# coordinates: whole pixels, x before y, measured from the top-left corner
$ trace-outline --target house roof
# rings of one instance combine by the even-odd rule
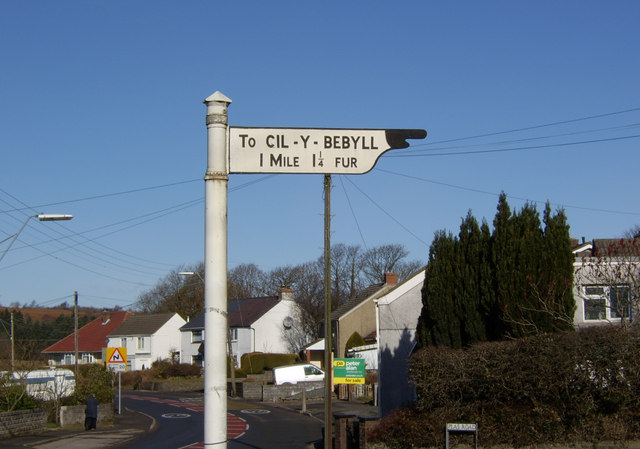
[[[259,297],[231,300],[228,303],[228,319],[229,327],[249,327],[280,302],[281,298],[278,296],[269,296],[265,297]],[[201,312],[179,329],[182,331],[188,331],[204,329],[204,312]]]
[[[573,252],[578,257],[640,257],[640,239],[615,238],[611,239],[594,239],[590,242],[585,242],[573,246]]]
[[[132,316],[111,332],[108,336],[110,337],[139,335],[151,335],[155,333],[175,315],[175,313],[162,313],[160,314],[141,314]]]
[[[201,330],[204,329],[204,311],[194,317],[179,329],[181,331]]]
[[[228,306],[229,316],[229,327],[249,327],[275,306],[281,299],[277,296],[270,296],[268,297],[261,297],[230,301]]]
[[[334,311],[332,313],[332,320],[337,320],[348,312],[352,309],[373,296],[375,294],[380,291],[385,287],[386,283],[378,283],[370,286],[358,292],[356,296],[348,300]]]
[[[106,341],[107,335],[134,315],[132,312],[124,311],[103,312],[102,316],[90,322],[78,330],[78,350],[82,352],[100,352],[103,348],[107,346]],[[43,350],[42,353],[65,353],[75,351],[75,334],[73,333]]]

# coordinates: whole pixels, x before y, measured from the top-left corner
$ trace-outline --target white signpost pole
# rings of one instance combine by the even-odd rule
[[[226,354],[227,330],[227,225],[228,164],[227,145],[228,122],[227,109],[231,100],[219,92],[215,92],[204,101],[207,107],[206,123],[207,129],[207,167],[205,178],[205,262],[204,303],[205,320],[204,369],[204,448],[227,448],[227,389],[226,374],[227,358]]]
[[[329,129],[307,128],[229,128],[227,110],[231,100],[218,91],[204,101],[207,107],[207,169],[205,177],[205,280],[204,411],[205,417],[204,448],[227,448],[227,393],[226,370],[227,362],[226,345],[228,333],[227,295],[227,194],[229,173],[324,173],[328,200],[331,174],[363,174],[372,169],[380,156],[388,150],[410,147],[406,139],[424,139],[428,133],[420,129]],[[325,344],[325,351],[331,352],[330,333]],[[331,438],[326,438],[328,446],[331,449]],[[330,391],[325,399],[330,402]],[[325,369],[332,369],[329,362]],[[325,247],[330,248],[328,238]],[[330,416],[324,420],[329,423]]]

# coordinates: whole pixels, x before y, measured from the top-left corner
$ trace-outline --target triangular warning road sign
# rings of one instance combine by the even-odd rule
[[[125,359],[120,352],[119,348],[114,348],[113,352],[109,358],[107,363],[125,363]]]

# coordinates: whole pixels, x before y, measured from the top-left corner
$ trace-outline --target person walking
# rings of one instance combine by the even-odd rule
[[[92,392],[86,400],[85,419],[85,430],[96,430],[96,427],[98,415],[98,402],[95,397],[95,396]]]

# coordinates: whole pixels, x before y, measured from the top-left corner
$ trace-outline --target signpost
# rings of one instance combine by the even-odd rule
[[[106,350],[106,354],[107,368],[118,372],[118,414],[121,414],[121,373],[126,370],[127,356],[127,351],[126,347],[107,347]]]
[[[208,448],[227,448],[227,421],[226,345],[228,329],[227,294],[227,240],[228,174],[233,173],[312,173],[323,174],[325,179],[325,284],[329,277],[329,199],[331,174],[362,174],[371,170],[380,156],[388,150],[410,147],[406,139],[424,139],[428,133],[420,129],[345,129],[228,127],[228,109],[231,100],[219,91],[203,100],[207,107],[206,123],[207,129],[207,167],[205,175],[205,294],[204,303],[206,344],[204,358],[204,445]],[[330,321],[330,289],[325,287],[325,323]],[[330,422],[331,396],[326,393],[325,422]],[[330,426],[325,426],[325,448],[331,448],[332,443]],[[325,389],[330,388],[331,363],[326,361]],[[331,334],[328,326],[324,350],[331,351]],[[345,372],[344,379],[350,379],[348,383],[359,383],[360,376],[347,377]]]
[[[127,349],[124,347],[106,347],[106,353],[107,367],[114,371],[126,371],[127,355]]]
[[[333,363],[333,376],[335,384],[365,384],[365,360],[358,358],[336,358]]]
[[[478,445],[478,427],[477,423],[447,423],[445,429],[445,449],[450,449],[450,433],[472,433],[474,438],[474,448],[477,449]]]
[[[305,128],[251,128],[231,127],[229,141],[229,173],[307,173],[330,174],[362,174],[371,170],[380,156],[388,150],[408,147],[407,139],[422,139],[426,137],[426,130],[402,129],[327,129]]]

